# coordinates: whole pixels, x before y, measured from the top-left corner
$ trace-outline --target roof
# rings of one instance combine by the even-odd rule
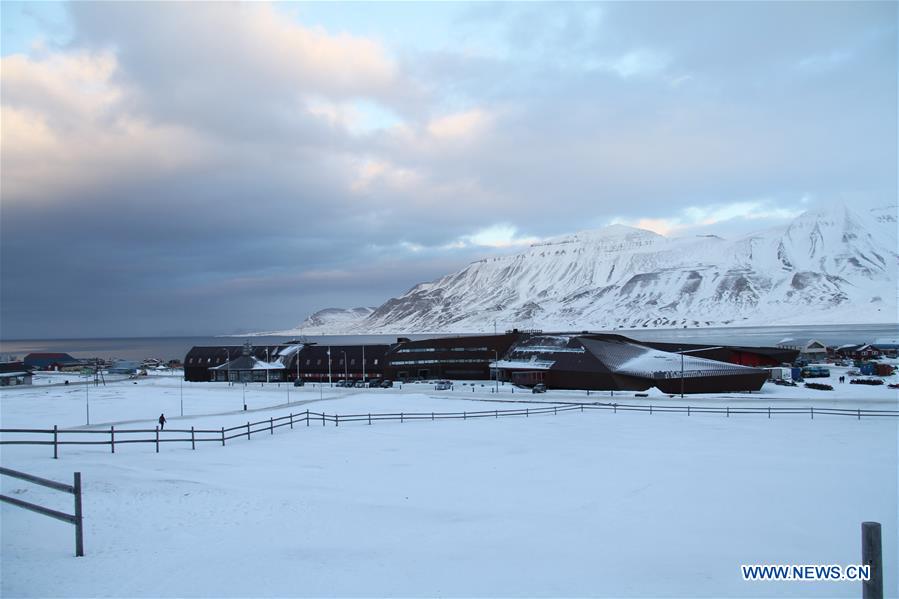
[[[10,378],[18,376],[24,376],[28,375],[29,376],[33,373],[25,371],[21,371],[19,372],[8,372],[0,373],[0,378]]]

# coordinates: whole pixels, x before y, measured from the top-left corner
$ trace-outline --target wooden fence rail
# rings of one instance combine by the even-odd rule
[[[858,419],[876,417],[899,417],[899,410],[867,410],[842,408],[730,406],[720,407],[698,406],[643,405],[608,403],[586,403],[567,402],[551,405],[530,403],[531,407],[502,410],[482,410],[455,412],[405,412],[385,413],[329,414],[306,411],[233,426],[214,429],[166,429],[152,428],[130,429],[103,428],[81,429],[59,429],[56,425],[51,429],[19,428],[0,429],[0,445],[52,445],[54,458],[58,458],[60,445],[107,445],[114,454],[116,445],[141,444],[154,444],[158,453],[162,444],[189,443],[195,451],[197,444],[213,442],[224,446],[229,441],[241,438],[252,439],[253,435],[267,432],[273,436],[275,429],[303,424],[319,423],[323,426],[333,425],[338,428],[343,423],[389,421],[444,420],[532,416],[541,415],[602,410],[613,412],[681,413],[689,416],[705,414],[721,414],[726,416],[751,414],[768,416],[777,415],[830,416],[844,416]],[[49,439],[8,439],[18,435],[47,435]],[[134,438],[135,434],[153,436]]]
[[[42,478],[0,466],[0,474],[23,480],[35,484],[74,495],[74,514],[69,514],[15,498],[0,494],[1,501],[75,525],[76,557],[84,556],[83,540],[82,494],[81,473],[75,471],[72,485]]]

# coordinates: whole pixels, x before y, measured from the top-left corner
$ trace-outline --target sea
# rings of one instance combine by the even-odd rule
[[[146,337],[65,339],[34,339],[0,340],[0,360],[19,359],[32,352],[65,352],[77,358],[93,358],[138,360],[154,358],[166,361],[173,359],[183,360],[187,352],[195,346],[239,345],[247,341],[255,345],[270,345],[281,344],[294,339],[325,345],[389,344],[396,342],[398,336],[406,337],[414,340],[432,337],[467,336],[463,335],[412,334],[406,335],[326,335],[297,337],[271,336]],[[696,343],[721,345],[770,346],[781,345],[799,347],[814,339],[831,346],[899,339],[899,324],[863,324],[859,325],[826,325],[669,329],[648,329],[599,331],[619,334],[644,341]]]

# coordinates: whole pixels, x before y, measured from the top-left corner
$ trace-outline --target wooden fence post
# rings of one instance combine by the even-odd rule
[[[498,418],[498,410],[495,410],[495,418]]]
[[[726,417],[730,418],[729,417],[729,406],[727,406],[726,409]]]
[[[221,429],[221,439],[222,445],[224,448],[226,440],[225,437],[225,431],[223,426]]]
[[[111,453],[115,454],[115,445],[114,430],[114,426],[110,426],[111,447]]]
[[[862,565],[870,566],[870,573],[869,580],[862,582],[863,587],[863,599],[883,599],[883,576],[881,524],[876,522],[862,522]]]
[[[250,435],[251,431],[250,430],[250,422],[248,422],[246,426],[247,426],[247,437],[249,441],[251,437]]]
[[[369,412],[368,417],[368,425],[371,425],[371,415]]]
[[[689,406],[687,406],[687,413],[689,417],[691,412],[691,407]]]
[[[857,419],[860,420],[860,409],[858,409],[857,412]]]
[[[339,426],[339,414],[335,413],[335,427]]]
[[[326,424],[325,419],[325,415],[323,411],[321,415],[322,417],[322,426],[324,427]]]
[[[529,408],[526,408],[526,417],[529,417]]]
[[[649,412],[651,416],[653,412],[652,410],[652,406],[650,403],[649,408]]]
[[[309,427],[309,411],[307,408],[306,413],[305,419],[306,423],[306,426]]]
[[[554,406],[554,415],[557,415],[557,408],[558,407]]]
[[[463,415],[463,420],[467,419],[467,414],[464,410]]]
[[[770,405],[767,409],[768,419],[772,418],[771,417],[771,409]]]
[[[810,411],[811,419],[814,419],[814,410],[813,405],[811,408],[810,406]]]
[[[54,425],[53,434],[54,455],[54,459],[58,459],[58,425]]]
[[[290,413],[289,418],[290,428],[292,429],[294,428],[293,424],[293,415],[294,414]]]
[[[195,428],[192,424],[191,429],[191,438],[192,450],[195,450]]]
[[[160,427],[156,426],[155,431],[155,437],[156,453],[159,453],[159,428]]]
[[[273,417],[270,417],[270,434],[273,435]]]
[[[403,423],[403,414],[401,411],[400,418],[400,422]]]
[[[80,557],[84,556],[83,541],[83,527],[82,504],[82,496],[81,473],[75,471],[73,484],[74,492],[74,505],[75,527],[76,556]]]

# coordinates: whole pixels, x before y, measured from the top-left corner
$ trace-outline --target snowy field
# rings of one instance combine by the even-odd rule
[[[113,456],[107,446],[63,446],[58,461],[47,446],[1,446],[3,466],[66,482],[78,470],[84,477],[85,558],[74,558],[74,527],[3,503],[0,509],[2,597],[171,596],[660,596],[860,596],[860,582],[743,582],[740,564],[855,564],[860,562],[860,522],[873,519],[883,524],[886,595],[897,596],[897,487],[899,419],[791,416],[618,413],[589,411],[529,417],[286,428],[221,445],[207,442],[192,452],[188,444],[118,446]],[[183,383],[176,377],[161,375],[85,389],[72,375],[43,376],[35,386],[0,390],[0,427],[84,427],[88,401],[93,428],[152,428],[161,411],[170,419],[167,428],[220,428],[296,413],[450,412],[535,407],[531,402],[611,401],[605,394],[553,391],[538,396],[503,385],[495,394],[488,383],[437,392],[430,385],[409,385],[391,390]],[[833,393],[768,385],[759,393],[677,398],[616,393],[613,401],[632,404],[810,406],[897,410],[897,390],[837,383],[834,368]],[[71,512],[71,496],[2,476],[2,493]]]

